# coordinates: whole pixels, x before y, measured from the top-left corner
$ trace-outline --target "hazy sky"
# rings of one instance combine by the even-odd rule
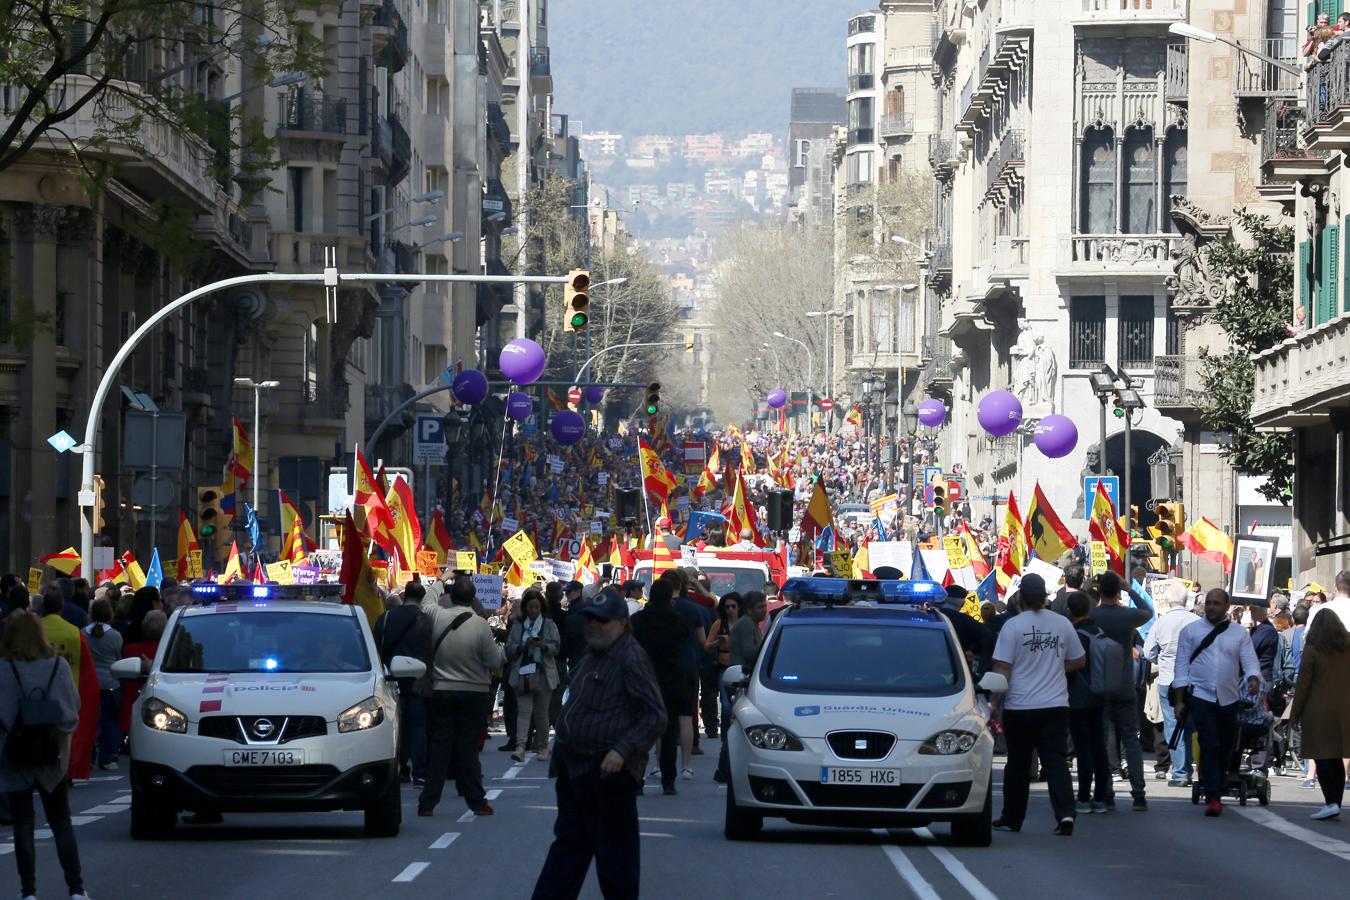
[[[828,0],[551,0],[548,9],[555,110],[581,120],[588,131],[615,130],[630,133],[723,131],[729,133],[761,130],[786,131],[791,88],[800,86],[825,87],[845,85],[844,51],[848,16],[870,8],[864,1]]]

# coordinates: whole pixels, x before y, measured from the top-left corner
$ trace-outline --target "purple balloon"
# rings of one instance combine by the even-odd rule
[[[786,392],[780,389],[776,389],[768,393],[767,400],[768,406],[773,409],[780,409],[787,403],[787,397]]]
[[[927,399],[918,405],[918,419],[924,425],[930,427],[939,427],[946,421],[947,409],[941,401],[936,399]]]
[[[1020,401],[1011,393],[1004,389],[987,393],[979,402],[977,416],[979,423],[988,434],[995,437],[1005,436],[1016,430],[1022,420],[1022,407]]]
[[[517,385],[528,385],[538,380],[545,370],[547,362],[545,353],[540,345],[530,339],[513,339],[502,348],[499,357],[499,367],[508,379]]]
[[[584,420],[579,413],[569,410],[564,410],[555,414],[550,423],[550,430],[554,438],[562,445],[573,445],[580,441],[584,435],[586,428]]]
[[[1036,446],[1048,458],[1060,458],[1066,456],[1075,448],[1078,436],[1076,426],[1072,420],[1062,415],[1050,415],[1042,418],[1035,427],[1033,439]]]
[[[528,394],[513,392],[508,395],[507,404],[507,416],[516,421],[523,421],[531,415],[533,410],[533,399]]]
[[[593,405],[598,404],[603,400],[605,393],[605,389],[597,385],[592,385],[585,388],[584,395],[587,402]]]
[[[467,405],[474,405],[480,402],[486,397],[488,390],[487,380],[483,373],[475,369],[466,369],[459,373],[455,378],[452,384],[452,393],[458,401]]]

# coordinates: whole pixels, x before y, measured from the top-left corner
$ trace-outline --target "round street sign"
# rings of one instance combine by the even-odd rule
[[[822,411],[829,412],[833,409],[833,401],[829,398],[823,398],[819,401],[819,405]]]
[[[582,393],[579,387],[571,387],[568,392],[568,402],[571,404],[579,404],[582,398]]]

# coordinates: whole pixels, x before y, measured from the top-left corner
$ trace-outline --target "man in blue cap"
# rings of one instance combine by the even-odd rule
[[[648,750],[666,727],[666,710],[650,659],[630,633],[627,604],[617,591],[608,588],[579,610],[584,619],[586,649],[573,671],[568,697],[558,718],[549,774],[556,778],[557,814],[554,839],[532,895],[535,900],[578,897],[594,857],[600,889],[605,897],[638,897],[640,881],[640,844],[636,792],[646,770]]]

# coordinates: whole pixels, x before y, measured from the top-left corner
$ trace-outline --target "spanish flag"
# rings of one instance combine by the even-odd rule
[[[748,441],[742,440],[740,454],[740,468],[745,474],[750,474],[756,472],[756,464],[753,453],[749,445]]]
[[[343,603],[363,608],[368,621],[373,623],[383,611],[384,604],[375,583],[374,574],[350,509],[346,515],[342,543],[342,560],[340,572],[340,581],[344,586]]]
[[[545,390],[546,397],[550,407],[553,412],[559,412],[568,408],[567,404],[561,396],[551,387],[546,387]]]
[[[638,442],[640,466],[645,488],[649,495],[664,503],[676,485],[675,481],[651,446],[645,439],[640,437]]]
[[[1203,516],[1199,521],[1190,526],[1178,536],[1178,543],[1198,557],[1222,564],[1225,572],[1231,572],[1233,564],[1234,540]]]
[[[372,540],[391,556],[395,556],[399,550],[393,536],[394,520],[385,500],[385,492],[380,489],[366,459],[358,448],[355,453],[357,466],[354,503],[365,510],[365,523]]]
[[[589,538],[583,538],[581,542],[581,550],[576,563],[576,579],[584,584],[592,584],[598,580],[598,574],[596,570]]]
[[[857,427],[863,426],[863,416],[861,408],[857,405],[853,405],[848,411],[844,418],[845,423]]]
[[[1054,563],[1065,553],[1077,545],[1077,541],[1064,525],[1051,506],[1037,481],[1025,521],[1025,534],[1027,542],[1035,551],[1037,558]]]
[[[411,487],[404,478],[394,478],[386,498],[386,506],[393,520],[392,536],[397,550],[401,568],[408,570],[416,570],[416,554],[422,545],[422,529],[416,513],[414,495]]]
[[[438,508],[434,513],[425,538],[425,547],[436,552],[438,565],[444,566],[449,563],[448,554],[456,549],[454,543],[442,516],[441,512]]]
[[[72,546],[60,552],[41,557],[39,561],[43,564],[51,567],[67,576],[78,577],[80,573],[81,557],[77,550]]]
[[[232,453],[227,462],[226,471],[236,477],[238,487],[243,488],[250,481],[254,458],[253,449],[248,435],[242,422],[236,416],[233,420],[233,446]]]
[[[1004,593],[1014,577],[1018,576],[1027,559],[1026,535],[1014,494],[1010,492],[1003,525],[1000,531],[996,572],[999,590]]]
[[[241,561],[236,541],[232,541],[225,570],[220,579],[219,583],[228,584],[236,580],[242,580],[243,574]],[[350,529],[354,534],[354,529]]]
[[[714,443],[713,452],[706,462],[693,492],[695,498],[700,498],[709,491],[717,488],[716,474],[721,467],[720,454],[720,447]]]
[[[192,527],[185,512],[180,511],[180,520],[177,535],[177,576],[180,581],[185,581],[189,580],[188,574],[191,569],[191,551],[199,551],[200,547]]]
[[[311,539],[307,533],[302,511],[284,492],[279,490],[279,496],[282,519],[282,534],[287,536],[287,546],[283,549],[282,558],[295,560],[297,556],[304,557],[310,552],[318,549],[317,542]],[[300,540],[293,553],[289,545],[290,535],[294,532],[298,532]]]
[[[727,540],[733,542],[738,541],[742,531],[749,529],[753,535],[752,540],[757,546],[766,546],[759,532],[756,511],[753,503],[749,501],[742,473],[738,472],[735,481],[734,491],[728,504],[722,511],[727,521]]]
[[[971,531],[967,522],[963,519],[958,519],[958,529],[967,558],[971,563],[976,579],[982,579],[989,575],[992,569],[988,561]]]
[[[143,569],[131,551],[126,551],[121,558],[123,568],[126,573],[128,582],[132,588],[137,590],[146,585],[146,578]]]
[[[1119,574],[1124,575],[1124,559],[1130,543],[1129,535],[1118,521],[1115,506],[1106,490],[1104,480],[1099,480],[1092,506],[1089,527],[1090,539],[1105,543],[1110,560],[1110,567]]]
[[[825,529],[833,524],[832,509],[824,485],[823,479],[818,479],[815,484],[811,498],[805,509],[801,525],[801,540],[806,541],[814,541],[817,535]]]

